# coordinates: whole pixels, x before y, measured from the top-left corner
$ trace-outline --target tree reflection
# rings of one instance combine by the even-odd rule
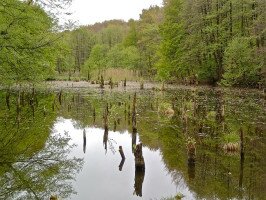
[[[82,165],[82,160],[75,158],[69,158],[68,155],[72,147],[68,144],[70,137],[62,137],[62,135],[53,135],[48,138],[45,148],[29,157],[24,154],[13,154],[12,149],[8,149],[7,145],[4,152],[10,154],[7,156],[17,160],[13,162],[9,159],[4,158],[1,154],[1,168],[0,187],[1,185],[0,194],[0,199],[47,199],[52,194],[56,194],[62,198],[67,198],[69,195],[75,193],[70,182],[80,170]],[[28,146],[25,150],[26,151],[32,146]]]
[[[73,158],[69,158],[68,155],[72,147],[68,144],[70,139],[69,137],[58,135],[54,135],[49,137],[44,148],[40,151],[29,156],[25,154],[34,144],[32,146],[28,146],[18,154],[14,155],[12,149],[8,149],[8,145],[4,150],[6,151],[1,151],[0,157],[1,163],[0,171],[1,175],[0,180],[0,199],[47,199],[51,194],[55,194],[62,198],[66,198],[71,194],[75,193],[71,185],[71,181],[79,171],[81,168],[83,163],[81,159]],[[8,158],[17,159],[13,161]]]
[[[83,151],[85,155],[86,152],[86,132],[84,128],[83,135]]]
[[[71,184],[76,174],[82,168],[83,160],[68,156],[73,146],[69,144],[70,137],[66,134],[60,135],[50,134],[52,125],[56,118],[56,113],[46,109],[46,115],[43,114],[43,107],[50,108],[53,101],[53,95],[42,95],[38,103],[39,107],[36,106],[33,118],[31,111],[31,105],[25,105],[20,107],[19,111],[20,125],[17,127],[17,107],[11,105],[11,102],[15,102],[16,95],[10,95],[10,106],[10,110],[1,105],[2,101],[0,103],[0,199],[14,200],[25,199],[48,199],[52,195],[56,195],[63,199],[68,197],[75,192]],[[25,94],[25,101],[30,98],[30,94]]]
[[[160,149],[166,168],[173,177],[174,184],[183,186],[187,184],[190,191],[193,191],[198,199],[210,199],[217,198],[221,199],[234,198],[241,199],[251,197],[261,200],[265,195],[265,172],[263,168],[265,161],[264,151],[265,147],[265,141],[263,137],[265,130],[264,100],[260,99],[255,93],[247,94],[234,92],[194,89],[196,90],[179,90],[175,93],[165,92],[164,95],[152,91],[148,100],[146,94],[139,95],[138,102],[138,123],[139,137],[145,146],[155,150]],[[61,168],[54,163],[55,167],[48,167],[53,164],[49,161],[42,161],[41,165],[48,165],[47,169],[38,165],[39,161],[32,160],[33,154],[27,152],[35,152],[36,155],[41,153],[42,145],[47,139],[43,130],[47,126],[48,122],[43,123],[43,118],[39,118],[38,108],[36,105],[35,116],[33,120],[31,109],[30,105],[26,110],[23,106],[21,112],[20,131],[9,131],[10,134],[0,134],[0,174],[1,180],[0,199],[8,197],[14,190],[17,196],[26,191],[34,199],[34,194],[31,189],[38,195],[41,182],[47,181],[51,186],[42,186],[53,189],[47,190],[47,200],[55,188],[68,191],[68,186],[64,190],[56,180],[68,180],[63,177],[72,173],[65,172],[58,176],[51,173]],[[123,106],[113,106],[110,111],[109,122],[112,122],[125,114],[125,120],[121,120],[121,124],[117,122],[116,130],[122,132],[129,129],[131,122],[130,114],[128,116],[129,104],[128,93],[120,93],[107,96],[92,95],[82,104],[78,104],[79,112],[75,109],[68,110],[68,104],[73,108],[77,105],[70,101],[72,96],[66,94],[59,111],[63,117],[72,119],[80,123],[78,128],[88,127],[88,122],[93,122],[92,126],[104,128],[100,117],[104,111],[103,101],[107,101],[113,105],[121,101]],[[223,151],[222,145],[229,134],[238,133],[239,127],[243,125],[245,146],[245,160],[238,157],[239,153],[231,155]],[[196,164],[187,162],[187,153],[185,146],[187,137],[195,138],[197,145],[197,157]],[[150,106],[151,102],[156,109],[161,104],[172,103],[176,114],[170,119],[157,113],[157,109],[151,110]],[[0,117],[3,119],[0,126],[0,132],[5,132],[17,126],[15,122],[9,123],[10,118],[3,113],[0,106]],[[144,175],[135,171],[135,182],[134,186],[135,194],[141,196]],[[26,140],[24,134],[27,130],[25,124],[25,116],[40,125],[36,129],[32,124],[28,124],[34,134],[26,137],[34,137]],[[114,149],[112,145],[113,141],[108,134],[108,130],[103,129],[103,141],[104,149]],[[48,174],[55,177],[54,182],[47,178],[41,180],[42,175],[37,176],[37,168],[48,170]],[[132,133],[132,152],[136,145],[137,133]],[[11,94],[10,101],[10,110],[15,110],[14,101]],[[2,108],[8,109],[3,94]],[[22,155],[29,160],[26,162],[18,162]],[[20,181],[19,177],[24,177],[29,186]],[[43,108],[43,98],[40,98],[39,107]],[[53,97],[49,106],[45,104],[45,108],[52,108]],[[46,120],[48,120],[51,113],[47,112]],[[60,156],[61,161],[59,165],[65,166]],[[122,170],[123,162],[118,167]],[[28,149],[22,144],[28,144]],[[14,171],[11,167],[15,168],[18,172]],[[250,124],[250,132],[247,130]],[[35,179],[41,179],[37,183]],[[236,140],[240,138],[237,134]],[[57,196],[62,197],[62,193]]]
[[[135,188],[134,194],[136,194],[138,196],[142,197],[142,187],[144,179],[145,173],[145,171],[143,171],[135,170],[135,177],[134,190]]]

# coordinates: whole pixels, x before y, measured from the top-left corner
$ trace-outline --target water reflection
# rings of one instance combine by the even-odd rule
[[[86,152],[86,131],[84,128],[83,133],[83,151],[85,155]]]
[[[125,159],[122,158],[120,163],[119,166],[119,171],[122,171],[124,163],[125,163]]]
[[[85,162],[82,170],[79,174],[75,183],[77,194],[78,195],[72,196],[72,199],[104,199],[108,198],[121,200],[124,199],[139,199],[141,196],[145,199],[151,199],[159,197],[174,196],[177,192],[176,186],[172,182],[171,176],[165,171],[163,163],[161,161],[161,156],[159,151],[154,152],[145,147],[143,149],[143,156],[148,158],[145,160],[146,166],[146,174],[143,170],[139,172],[135,170],[135,162],[131,147],[131,135],[128,131],[118,132],[108,131],[108,140],[112,143],[112,147],[110,147],[108,141],[107,152],[105,148],[102,148],[102,138],[106,131],[102,128],[86,127],[87,147],[87,151],[85,155],[78,147],[83,145],[81,138],[83,137],[83,129],[75,127],[75,122],[71,120],[61,119],[54,125],[55,134],[69,129],[69,131],[71,138],[71,143],[77,145],[77,148],[74,148],[71,154],[84,159]],[[123,151],[127,160],[122,160],[118,150],[119,146],[123,146]],[[119,168],[121,171],[117,169],[117,163],[120,163]],[[139,142],[138,136],[136,136],[136,141]],[[114,152],[109,148],[112,148],[116,150]],[[185,189],[185,193],[189,192]]]
[[[52,194],[57,195],[63,198],[67,198],[75,192],[70,182],[80,170],[82,166],[82,160],[68,156],[73,146],[69,145],[70,137],[65,133],[55,135],[51,134],[51,128],[56,118],[54,113],[49,114],[45,107],[51,103],[52,94],[48,95],[44,95],[38,100],[34,92],[25,94],[18,91],[18,94],[14,94],[9,91],[7,95],[7,110],[0,100],[0,199],[48,199]],[[2,93],[0,93],[0,98],[2,98]]]
[[[77,196],[71,195],[70,199],[159,199],[174,196],[179,193],[183,194],[185,199],[261,199],[265,196],[265,167],[266,160],[264,154],[266,148],[264,134],[266,129],[265,124],[265,100],[255,91],[233,91],[210,89],[182,89],[174,91],[165,92],[145,91],[137,94],[136,107],[132,106],[133,93],[105,92],[100,94],[94,91],[61,93],[61,97],[52,93],[38,96],[38,100],[30,101],[33,95],[23,94],[11,94],[3,95],[0,91],[0,150],[0,165],[1,197],[14,199],[12,195],[23,195],[34,199],[34,193],[42,197],[45,189],[47,195],[56,192],[62,197],[69,195],[76,188]],[[145,160],[145,171],[135,171],[134,152],[140,141],[143,145],[143,156]],[[49,154],[47,143],[50,137],[56,137],[51,141],[63,139],[64,143],[56,142],[51,144],[53,154]],[[84,160],[84,165],[77,177],[76,181],[70,181],[78,171],[80,160],[75,160],[74,156]],[[58,155],[58,163],[44,160],[52,155]],[[123,146],[126,161],[120,157],[118,150],[119,146]],[[66,152],[61,149],[70,148],[70,144],[78,146]],[[39,175],[36,168],[44,172],[45,165],[49,171]],[[69,183],[64,187],[59,187],[62,183],[56,180],[67,180],[63,183]],[[23,95],[23,100],[18,111],[17,104]],[[50,189],[45,182],[58,185]],[[62,136],[64,132],[68,133],[68,137]],[[171,116],[165,115],[171,110]],[[39,184],[35,184],[39,177]],[[65,166],[67,169],[61,173]]]
[[[1,163],[0,172],[1,170],[0,185],[0,199],[45,199],[53,194],[60,196],[62,198],[66,198],[75,192],[69,180],[72,180],[82,167],[82,160],[80,159],[68,157],[71,147],[68,143],[70,139],[66,134],[63,135],[52,135],[47,140],[44,148],[37,152],[29,152],[29,149],[33,149],[35,144],[33,143],[29,144],[18,152],[14,152],[10,144],[6,144],[5,149],[1,148],[1,155],[0,157]],[[62,148],[57,148],[59,146]]]
[[[135,191],[134,189],[134,194],[136,194],[138,196],[142,197],[142,188],[145,175],[145,171],[143,171],[135,170],[135,177],[134,181],[135,179],[134,187]]]

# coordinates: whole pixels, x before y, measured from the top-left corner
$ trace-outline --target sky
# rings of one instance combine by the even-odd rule
[[[126,21],[130,19],[139,19],[139,15],[142,11],[142,9],[146,9],[153,5],[157,5],[161,6],[163,0],[73,0],[72,5],[70,8],[70,12],[72,13],[71,18],[72,20],[77,21],[79,25],[86,25],[93,24],[97,22],[102,22],[106,20],[117,19],[122,19]]]

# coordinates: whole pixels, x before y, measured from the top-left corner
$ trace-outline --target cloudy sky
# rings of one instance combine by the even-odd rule
[[[131,18],[138,19],[142,9],[148,8],[152,5],[157,5],[162,6],[162,0],[73,0],[72,6],[69,8],[72,13],[71,19],[78,21],[80,25],[93,24],[96,22],[101,22],[106,20],[115,19],[122,19],[126,21]]]

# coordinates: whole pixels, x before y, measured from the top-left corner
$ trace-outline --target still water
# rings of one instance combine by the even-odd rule
[[[238,90],[229,90],[198,88],[188,88],[165,91],[137,91],[137,101],[136,105],[137,117],[137,133],[132,132],[132,125],[133,91],[105,91],[89,90],[54,92],[50,91],[30,92],[0,92],[0,164],[0,199],[48,199],[52,195],[56,195],[62,199],[97,199],[101,200],[108,199],[154,199],[265,199],[265,179],[265,132],[266,128],[265,103],[265,97],[260,91]],[[143,143],[143,155],[145,163],[145,173],[141,173],[135,170],[134,150],[135,144]],[[189,158],[189,146],[192,142],[195,149],[195,158],[193,163],[188,162]],[[103,116],[107,106],[108,113],[108,130],[103,127]],[[122,146],[126,159],[123,163],[118,149]],[[241,152],[241,140],[244,147]],[[243,139],[239,136],[243,133]]]
[[[108,134],[107,149],[105,149],[103,141],[104,129],[91,127],[85,127],[86,135],[86,147],[83,146],[83,133],[84,129],[78,129],[73,125],[76,123],[68,119],[59,118],[54,127],[54,134],[58,134],[68,132],[71,138],[71,143],[76,144],[76,146],[71,154],[84,159],[84,164],[82,170],[78,175],[74,186],[77,192],[78,193],[71,198],[84,199],[141,199],[141,197],[134,194],[135,176],[135,168],[134,157],[131,146],[131,135],[128,131],[120,132],[109,131]],[[176,185],[173,180],[162,160],[161,152],[158,149],[153,151],[146,147],[143,150],[146,167],[146,171],[142,185],[142,199],[151,199],[162,198],[168,196],[173,196],[180,192],[186,195],[188,199],[193,199],[193,195],[189,190],[181,174],[179,176],[180,184]],[[119,166],[121,161],[121,158],[117,148],[122,144],[126,159],[120,172]]]

